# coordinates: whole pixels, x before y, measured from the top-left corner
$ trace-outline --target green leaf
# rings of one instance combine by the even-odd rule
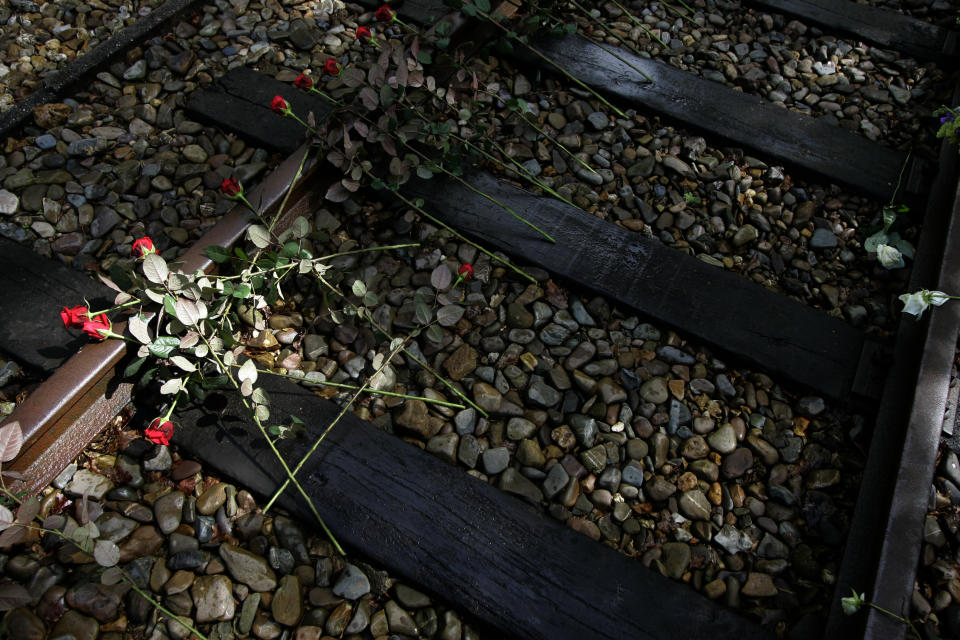
[[[577,33],[577,25],[574,23],[566,23],[563,28],[566,33],[571,35]]]
[[[147,322],[141,314],[136,314],[129,318],[127,327],[131,334],[139,341],[144,344],[149,344],[151,341]]]
[[[310,225],[306,218],[302,216],[298,216],[291,225],[290,229],[294,237],[299,239],[305,237],[310,232]]]
[[[370,291],[368,291],[363,295],[362,300],[363,304],[371,307],[377,305],[379,301],[378,295]]]
[[[247,236],[251,243],[261,249],[268,247],[271,242],[270,234],[268,230],[261,225],[251,225],[247,231]]]
[[[435,42],[435,46],[439,49],[444,49],[448,47],[450,43],[450,38],[443,37],[439,39]],[[445,24],[447,23],[442,23]]]
[[[237,374],[238,379],[244,382],[254,383],[257,379],[258,374],[256,366],[253,360],[248,359],[240,368]]]
[[[291,241],[284,244],[281,250],[281,255],[287,258],[294,258],[298,256],[300,251],[299,242]]]
[[[147,360],[146,356],[135,360],[126,366],[124,373],[124,377],[131,377],[135,375],[146,361]]]
[[[193,326],[197,324],[201,318],[200,313],[196,305],[190,300],[183,298],[178,298],[175,304],[176,318],[185,326]]]
[[[437,24],[434,30],[435,33],[440,36],[444,36],[449,35],[451,31],[452,25],[449,21],[442,21]]]
[[[178,355],[174,355],[170,357],[170,362],[182,370],[188,372],[192,372],[196,371],[196,366],[183,356]]]
[[[172,336],[162,336],[159,337],[148,345],[147,346],[152,356],[159,358],[166,358],[179,346],[179,339]]]
[[[362,280],[357,279],[353,283],[351,288],[354,295],[361,297],[367,292],[366,286]]]
[[[425,303],[416,300],[415,305],[415,318],[419,323],[425,325],[432,321],[432,313]]]
[[[208,389],[224,388],[230,386],[229,378],[225,375],[206,377],[201,380],[201,384],[203,388]]]
[[[253,392],[251,396],[252,401],[258,404],[265,405],[270,405],[270,398],[268,393],[264,389],[257,387]]]
[[[441,307],[437,312],[437,320],[440,325],[447,327],[453,326],[463,317],[465,309],[461,306],[456,304],[451,304]]]
[[[383,85],[380,89],[380,102],[383,107],[387,107],[393,103],[395,99],[395,93],[392,87],[388,85]]]
[[[422,51],[418,54],[417,58],[420,63],[426,65],[432,63],[432,55],[426,51]]]
[[[205,255],[214,262],[220,264],[227,262],[231,259],[231,254],[229,250],[220,246],[212,245],[205,248],[204,251]]]
[[[244,299],[250,296],[252,291],[250,285],[246,283],[242,283],[234,289],[232,293],[233,297],[241,299]]]
[[[885,231],[881,230],[873,234],[864,241],[864,250],[870,253],[876,253],[878,245],[883,244],[888,244],[889,237]]]
[[[474,0],[474,3],[478,10],[488,14],[491,10],[491,6],[489,0]]]
[[[416,173],[419,178],[424,179],[432,179],[434,175],[431,170],[424,166],[418,166],[416,169]]]
[[[163,300],[164,311],[169,315],[175,317],[176,315],[175,303],[176,301],[174,297],[170,295],[164,295]]]
[[[473,5],[469,4],[465,4],[461,9],[462,13],[469,17],[475,17],[477,14],[477,8]]]
[[[143,273],[148,280],[156,284],[164,284],[169,273],[168,267],[164,259],[155,253],[150,253],[144,258],[143,267]]]
[[[443,332],[438,325],[430,325],[427,329],[425,334],[428,339],[435,343],[441,343],[443,339]]]
[[[257,405],[254,411],[254,415],[262,422],[268,420],[270,416],[269,408],[263,405]]]
[[[249,262],[249,258],[245,252],[241,247],[237,246],[238,247],[234,247],[234,254],[240,259],[245,262]]]

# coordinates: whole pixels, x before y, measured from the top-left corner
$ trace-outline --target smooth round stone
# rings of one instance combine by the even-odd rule
[[[711,514],[712,506],[703,492],[697,489],[684,492],[678,501],[678,505],[680,510],[683,515],[692,520],[708,520]]]
[[[95,521],[100,532],[100,539],[118,543],[126,538],[139,526],[138,522],[115,512],[106,512]]]
[[[704,458],[711,452],[706,440],[702,436],[696,435],[687,439],[683,444],[680,452],[683,457],[689,460],[696,460]]]
[[[689,566],[691,558],[691,550],[689,545],[683,542],[669,542],[662,545],[662,560],[664,568],[664,574],[668,577],[677,580],[681,579]]]
[[[86,616],[75,610],[71,610],[66,612],[54,627],[50,635],[51,638],[72,638],[72,640],[95,640],[99,634],[99,625],[96,619]]]
[[[769,574],[757,572],[749,572],[747,579],[741,590],[742,594],[749,597],[767,597],[776,595],[778,591],[774,583],[772,578]]]
[[[637,487],[643,486],[644,478],[643,467],[642,463],[635,459],[624,466],[621,476],[622,482]]]
[[[722,470],[725,477],[730,479],[739,478],[748,470],[753,467],[753,455],[749,449],[745,448],[739,448],[723,458]]]
[[[736,431],[730,423],[724,423],[721,427],[707,437],[707,441],[711,449],[721,454],[725,455],[733,452],[737,446],[737,440]]]
[[[389,629],[393,633],[414,637],[418,635],[418,629],[412,617],[393,600],[388,600],[384,607],[386,612]]]
[[[303,610],[300,594],[300,581],[296,575],[286,575],[281,578],[279,587],[273,595],[271,602],[271,612],[273,617],[278,623],[289,626],[295,626],[302,616]]]
[[[244,598],[239,619],[237,622],[237,630],[242,634],[249,633],[261,599],[261,593],[250,593],[245,600]]]
[[[838,244],[837,236],[831,231],[827,229],[820,228],[815,230],[810,240],[810,247],[816,249],[823,249],[836,247]]]
[[[86,582],[69,589],[66,594],[66,601],[73,609],[92,616],[100,622],[106,622],[116,619],[120,602],[119,596],[104,585]]]
[[[235,605],[232,593],[233,585],[229,578],[223,575],[214,575],[210,576],[200,576],[195,579],[191,588],[191,594],[195,607],[195,618],[197,622],[227,621],[233,619],[235,611]]]
[[[666,380],[660,377],[653,377],[642,384],[639,391],[641,397],[646,401],[655,404],[661,404],[667,401],[669,397],[669,390]]]
[[[5,631],[9,638],[17,640],[45,640],[46,636],[46,630],[42,620],[34,613],[30,609],[24,608],[19,608],[11,611],[4,617],[3,622]]]
[[[371,585],[366,575],[357,567],[351,564],[347,564],[339,577],[333,587],[333,593],[338,596],[348,600],[356,600],[370,592]]]
[[[512,440],[520,440],[532,437],[537,430],[536,424],[522,417],[513,417],[508,422],[506,428],[507,437]]]
[[[172,479],[178,482],[194,475],[202,471],[202,467],[200,463],[192,460],[182,460],[174,464],[172,468],[171,475]]]
[[[495,475],[505,470],[510,462],[510,453],[508,449],[504,447],[495,447],[495,448],[485,450],[481,456],[484,469],[488,475]]]
[[[212,515],[226,502],[226,483],[218,482],[207,489],[198,497],[196,505],[197,512],[202,515]]]
[[[183,492],[179,491],[174,491],[158,499],[154,504],[153,509],[155,518],[158,526],[164,535],[168,535],[177,529],[181,522],[185,497]]]
[[[245,584],[255,591],[270,591],[274,589],[277,583],[275,574],[264,558],[248,550],[228,544],[221,544],[219,550],[220,556],[234,580]]]
[[[149,471],[166,471],[170,469],[172,464],[172,458],[168,447],[163,445],[156,445],[154,451],[146,456],[143,461],[144,470]]]

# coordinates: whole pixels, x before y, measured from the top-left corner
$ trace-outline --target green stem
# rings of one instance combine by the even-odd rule
[[[364,248],[342,252],[335,254],[331,254],[314,259],[316,261],[320,261],[337,257],[374,251],[399,249],[406,248],[419,247],[421,243],[409,243],[407,244],[403,244],[384,246],[380,246]]]
[[[616,6],[638,26],[646,32],[650,37],[654,39],[662,46],[666,49],[667,45],[662,39],[657,36],[627,8],[621,4],[618,0],[611,0],[614,5]]]
[[[136,585],[134,581],[123,571],[123,579],[142,597],[158,610],[162,612],[197,636],[202,640],[207,640],[207,637],[185,621],[184,619],[174,614],[164,607]]]
[[[450,232],[459,239],[473,246],[496,261],[501,263],[523,277],[536,284],[536,280],[509,262],[495,255],[487,249],[468,239],[444,222],[426,212],[423,208],[417,205],[404,196],[398,191],[393,191],[394,195],[399,199],[422,215]],[[364,172],[371,178],[377,178],[369,172]]]
[[[341,103],[340,101],[330,96],[324,92],[317,89],[312,85],[308,90],[309,93],[313,93],[318,94],[324,98],[335,104],[340,105]]]
[[[508,38],[520,42],[535,55],[552,65],[570,80],[577,84],[587,91],[623,118],[628,117],[624,113],[608,101],[595,90],[577,78],[564,68],[549,57],[522,40],[512,31],[497,21],[492,19],[491,15],[478,9],[477,12],[507,34]]]
[[[286,480],[282,486],[276,491],[264,507],[263,512],[267,513],[274,502],[283,492],[294,477],[317,449],[330,431],[334,428],[361,394],[367,387],[372,379],[387,367],[394,356],[401,351],[402,345],[391,352],[373,375],[365,380],[362,386],[355,392],[353,396],[342,408],[334,420],[330,423],[316,440],[313,445],[301,459],[293,470],[290,479]]]
[[[577,8],[586,15],[594,22],[602,27],[606,33],[612,36],[634,53],[639,55],[640,52],[630,43],[610,29],[585,8],[574,0],[568,0]],[[587,38],[594,44],[627,65],[645,78],[648,82],[653,83],[653,79],[646,73],[596,39]]]
[[[911,621],[907,618],[899,615],[891,611],[872,602],[864,601],[864,603],[892,618],[906,624],[917,638],[918,640],[922,640],[922,636]]]
[[[453,178],[475,193],[491,201],[510,213],[513,217],[534,229],[545,238],[552,243],[556,243],[555,239],[536,225],[517,213],[509,206],[497,199],[476,188],[461,177],[456,175],[444,167],[430,160],[430,158],[405,141],[401,140],[401,143],[416,154],[430,162],[437,168],[447,175]]]
[[[890,205],[894,204],[898,192],[901,186],[904,173],[912,153],[912,147],[908,152],[908,153],[901,167],[895,189],[889,203]]]
[[[673,6],[665,0],[663,0],[664,6],[678,15],[678,16],[692,24],[695,28],[700,28],[700,25],[694,20]],[[694,13],[692,9],[681,0],[680,0],[681,4],[690,11]]]
[[[339,554],[345,555],[344,551],[317,510],[312,500],[294,476],[285,459],[280,453],[253,409],[240,390],[240,386],[225,364],[213,348],[205,336],[201,332],[200,337],[207,346],[210,354],[214,359],[221,372],[226,375],[240,396],[241,402],[250,415],[276,458],[289,478],[282,486],[286,487],[291,481],[306,501],[311,511],[318,521],[322,529],[334,545]]]
[[[89,318],[105,313],[107,313],[142,303],[140,299],[136,298],[126,302],[103,310],[93,311],[88,311],[85,315]]]
[[[282,377],[291,378],[295,381],[302,381],[311,384],[354,390],[360,390],[366,393],[383,395],[393,397],[418,400],[431,404],[435,404],[447,407],[459,409],[466,409],[465,405],[424,397],[373,389],[366,389],[355,385],[351,385],[326,381],[320,381],[290,376],[287,374],[279,373],[266,369],[258,369],[258,373]],[[239,364],[233,364],[232,367],[239,368]]]
[[[492,138],[488,140],[496,150],[500,152],[504,158],[511,163],[522,172],[523,177],[536,186],[542,189],[559,200],[571,206],[577,207],[573,203],[532,174],[523,164],[511,157],[501,145]],[[502,159],[498,158],[481,147],[471,142],[471,141],[456,134],[452,134],[455,138],[484,155],[488,159],[494,162],[503,163]]]
[[[452,392],[469,405],[478,411],[484,417],[490,417],[487,413],[461,391],[448,382],[440,373],[435,370],[427,363],[405,348],[403,348],[405,355],[422,367],[439,380]],[[319,280],[333,293],[338,296],[355,309],[358,307],[347,299],[339,290],[334,287],[321,276],[318,276]],[[372,317],[368,315],[369,322],[388,339],[392,341],[394,340],[393,336],[388,332],[378,323]]]

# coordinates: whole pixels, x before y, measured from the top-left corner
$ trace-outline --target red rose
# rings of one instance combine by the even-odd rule
[[[87,314],[89,310],[87,307],[81,305],[70,308],[64,307],[60,314],[66,328],[81,328],[88,319]]]
[[[294,82],[295,86],[300,89],[304,90],[308,90],[313,86],[313,81],[307,76],[301,73]]]
[[[100,314],[83,322],[82,326],[82,330],[91,338],[102,341],[109,336],[101,331],[109,332],[111,328],[111,324],[106,314]]]
[[[158,417],[152,421],[151,425],[145,430],[145,436],[151,441],[157,444],[169,445],[174,430],[174,426],[172,422]]]
[[[144,237],[135,241],[132,246],[132,255],[142,258],[151,253],[155,253],[155,247],[150,237]]]
[[[465,281],[474,275],[474,269],[471,264],[465,263],[458,269],[458,275],[462,277]]]
[[[372,32],[368,27],[364,26],[360,26],[357,30],[356,35],[358,40],[364,41],[368,41],[372,40],[373,36]]]
[[[391,22],[395,20],[396,16],[395,12],[387,5],[383,5],[376,11],[375,16],[378,21],[382,22],[387,23]]]
[[[323,70],[325,74],[335,76],[339,76],[341,72],[342,67],[338,61],[333,58],[328,59],[324,65]]]
[[[275,95],[271,103],[271,108],[274,112],[279,114],[284,115],[290,110],[289,105],[283,97],[279,95]]]
[[[243,195],[243,189],[237,180],[238,179],[232,177],[224,180],[221,184],[221,190],[224,194],[226,196],[230,198],[237,198]]]

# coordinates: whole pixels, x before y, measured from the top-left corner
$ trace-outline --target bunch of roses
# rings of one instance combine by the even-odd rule
[[[112,331],[112,324],[106,312],[93,312],[85,305],[78,305],[73,307],[64,307],[60,313],[64,326],[69,329],[79,329],[91,339],[102,341],[111,337],[124,338]],[[145,431],[146,437],[154,443],[168,445],[173,432],[173,423],[168,420],[170,412],[167,416],[153,420],[151,424]],[[146,236],[135,241],[132,246],[131,251],[133,256],[141,259],[152,253],[157,253],[152,239]]]

